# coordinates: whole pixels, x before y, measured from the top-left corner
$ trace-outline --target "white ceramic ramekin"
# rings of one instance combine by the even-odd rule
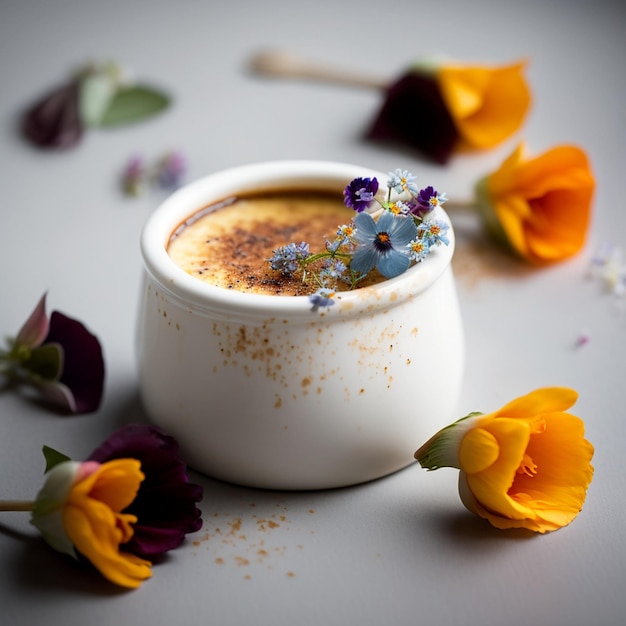
[[[376,176],[383,185],[387,175],[354,165],[311,161],[285,161],[243,166],[205,177],[175,192],[148,219],[140,240],[146,272],[138,322],[138,359],[141,399],[151,420],[177,437],[188,464],[207,475],[244,485],[275,489],[317,489],[351,485],[387,475],[412,463],[415,448],[454,418],[463,373],[464,351],[462,325],[450,263],[454,248],[454,232],[450,229],[450,246],[439,246],[424,260],[400,276],[371,287],[345,292],[334,306],[314,313],[306,296],[255,295],[209,286],[178,268],[165,252],[169,237],[180,224],[204,206],[241,192],[279,188],[336,190],[339,198],[348,182],[359,176]],[[440,207],[435,217],[450,221]]]

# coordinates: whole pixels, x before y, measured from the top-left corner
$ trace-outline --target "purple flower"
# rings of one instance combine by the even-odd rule
[[[115,432],[89,456],[88,460],[103,463],[114,459],[127,458],[139,459],[145,478],[133,503],[122,512],[137,516],[133,536],[129,542],[120,546],[123,550],[144,558],[150,558],[178,547],[183,541],[186,534],[199,530],[202,526],[201,511],[195,506],[202,498],[203,490],[200,485],[189,483],[186,465],[180,457],[177,441],[158,427],[144,424],[131,424],[122,427]]]
[[[441,164],[445,164],[450,158],[458,142],[459,134],[445,101],[435,76],[427,76],[412,72],[408,72],[388,87],[384,103],[367,135],[370,140],[408,145]]]
[[[369,213],[359,213],[354,220],[357,228],[354,238],[358,244],[350,264],[352,270],[362,275],[366,274],[375,267],[387,278],[391,278],[405,272],[411,262],[407,253],[407,246],[417,235],[417,227],[411,217],[397,216],[390,212],[385,211],[376,222]]]
[[[40,147],[66,149],[75,146],[81,139],[84,127],[80,114],[79,103],[79,93],[80,87],[78,81],[74,81],[53,90],[32,106],[25,114],[22,121],[22,132],[31,143]]]
[[[121,183],[124,193],[129,196],[138,196],[143,192],[145,173],[145,167],[143,159],[139,156],[133,156],[123,170]]]
[[[156,180],[159,187],[165,190],[174,190],[180,187],[182,184],[186,169],[186,162],[184,156],[179,152],[172,152],[165,155],[160,161],[157,168],[156,176]]]
[[[33,312],[10,345],[10,351],[2,356],[8,374],[13,375],[17,381],[29,383],[37,388],[47,400],[73,413],[86,413],[94,411],[99,407],[103,392],[105,369],[101,346],[97,338],[87,330],[83,324],[56,311],[48,318],[45,311],[46,299],[45,293]]]
[[[344,190],[344,202],[346,206],[353,209],[358,212],[361,212],[370,206],[374,201],[374,197],[378,190],[379,184],[376,178],[371,179],[359,177],[351,181]]]

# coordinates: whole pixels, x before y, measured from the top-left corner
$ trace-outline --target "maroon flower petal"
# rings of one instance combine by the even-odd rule
[[[41,147],[62,148],[71,148],[79,142],[83,132],[83,125],[79,110],[79,81],[74,81],[68,84],[53,90],[28,110],[24,116],[22,124],[22,130],[25,136],[34,144]]]
[[[412,72],[403,75],[388,88],[384,103],[367,135],[370,140],[405,144],[415,148],[426,156],[442,164],[447,163],[455,148],[459,135],[434,77],[425,76]]]
[[[74,406],[73,410],[77,413],[86,413],[94,411],[99,407],[103,393],[105,370],[104,361],[101,346],[97,338],[87,330],[83,324],[60,313],[56,311],[51,314],[49,332],[43,344],[56,343],[62,347],[63,361],[62,371],[59,381],[69,389],[74,399]]]
[[[140,460],[145,478],[134,501],[124,512],[136,515],[138,520],[134,526],[134,537],[124,546],[125,550],[143,558],[149,558],[180,546],[187,533],[198,531],[202,525],[201,512],[195,505],[202,499],[203,491],[202,486],[189,483],[185,463],[180,457],[177,441],[158,427],[140,424],[131,424],[120,428],[92,453],[88,459],[102,463],[116,458],[135,458]]]

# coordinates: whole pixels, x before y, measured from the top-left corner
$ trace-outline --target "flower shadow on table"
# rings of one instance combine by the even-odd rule
[[[61,591],[106,597],[119,595],[130,591],[110,583],[94,568],[87,562],[77,561],[66,555],[59,554],[46,545],[42,537],[33,530],[33,533],[19,532],[4,524],[0,524],[0,534],[16,539],[13,556],[14,562],[11,570],[14,574],[11,581],[5,579],[5,584],[39,594],[57,594]]]
[[[504,541],[513,541],[528,540],[539,536],[528,529],[511,529],[503,530],[493,527],[486,521],[465,510],[438,515],[437,528],[440,534],[456,548],[462,548],[483,551],[487,544],[500,544]]]
[[[463,215],[453,220],[456,237],[456,246],[452,261],[452,266],[455,277],[460,286],[470,289],[476,288],[486,280],[513,280],[525,278],[542,269],[530,265],[496,242],[485,233],[473,216],[467,216]]]

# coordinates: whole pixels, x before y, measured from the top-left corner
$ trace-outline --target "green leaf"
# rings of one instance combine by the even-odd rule
[[[67,461],[71,460],[69,457],[63,454],[48,446],[44,445],[42,449],[43,453],[46,463],[45,473],[49,472],[52,468],[61,463]]]
[[[57,380],[61,373],[61,369],[62,365],[61,360],[61,347],[55,343],[50,343],[41,346],[32,350],[30,358],[22,363],[23,367],[30,373],[43,380],[48,381],[53,381]]]
[[[80,94],[79,98],[80,112],[80,116],[83,122],[88,126],[94,127],[100,125],[116,93],[118,87],[115,77],[108,73],[98,73],[87,75],[80,83]]]
[[[143,86],[121,87],[111,101],[100,122],[100,126],[106,127],[135,122],[148,118],[166,109],[170,103],[170,98],[162,92]]]

